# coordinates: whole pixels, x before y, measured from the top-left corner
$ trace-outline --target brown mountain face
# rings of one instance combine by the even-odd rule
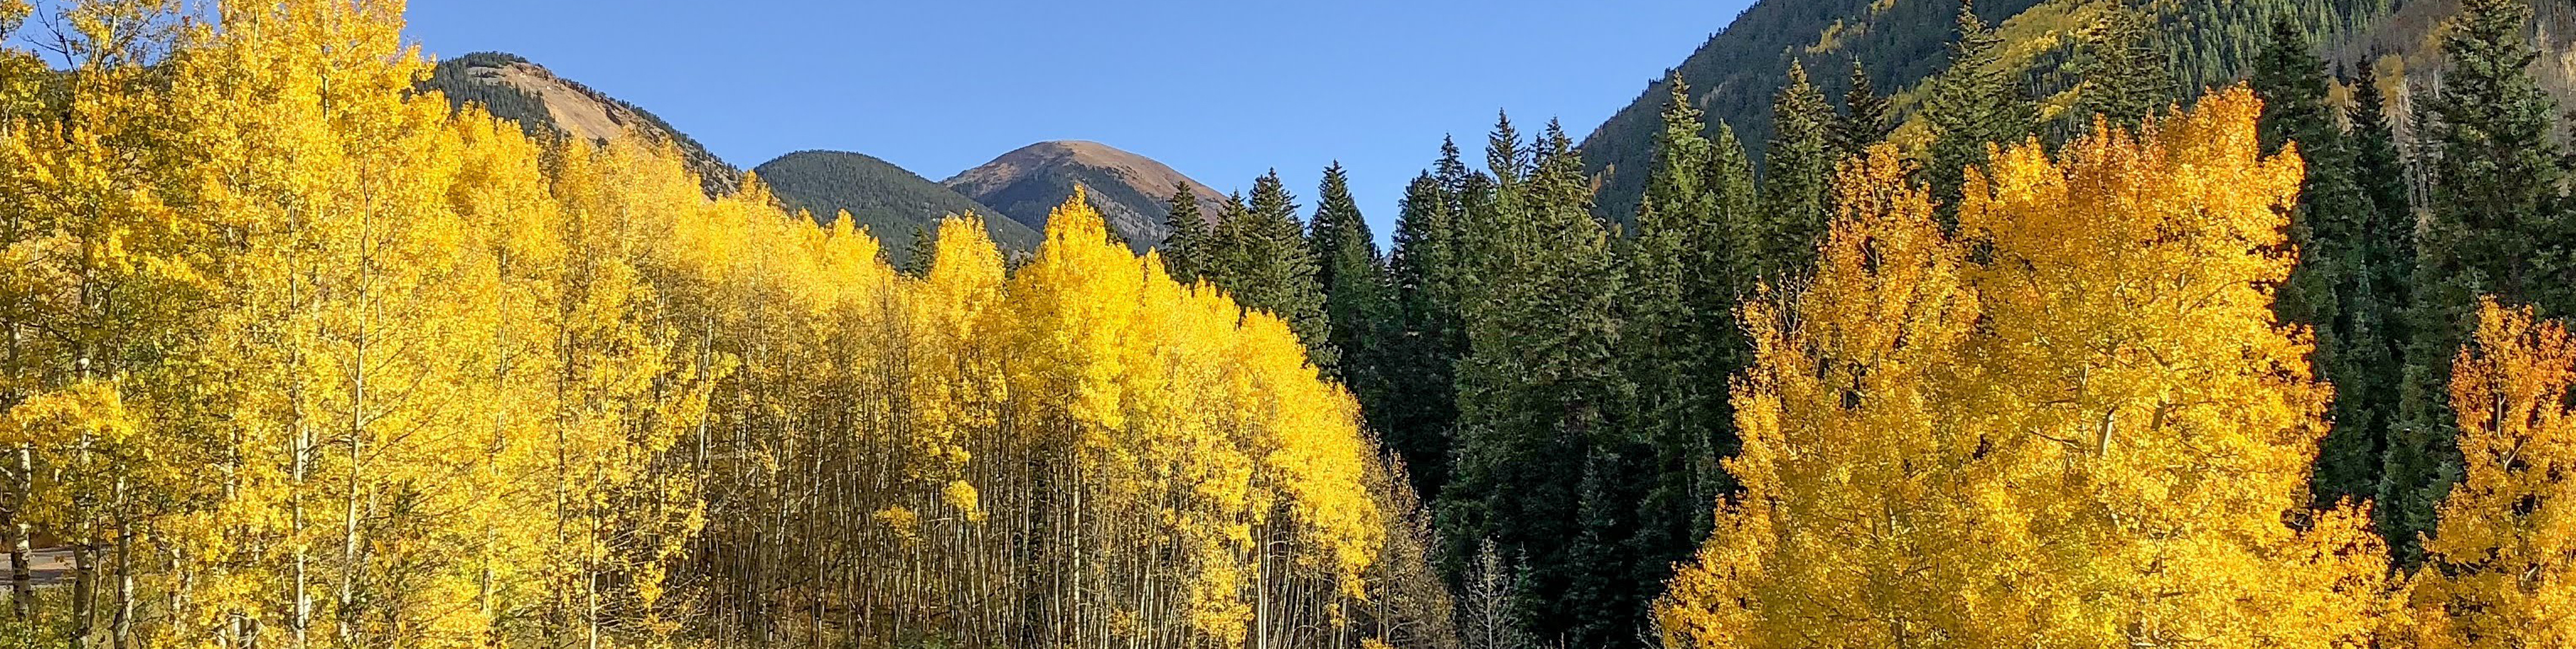
[[[485,51],[440,62],[422,86],[442,91],[458,107],[469,103],[482,105],[497,117],[516,121],[531,134],[583,138],[601,143],[633,132],[648,141],[675,147],[711,197],[738,191],[744,173],[706,150],[703,146],[648,111],[557,75],[519,56]]]
[[[1076,185],[1086,188],[1089,202],[1103,214],[1113,232],[1140,250],[1160,243],[1168,232],[1169,201],[1176,183],[1185,183],[1202,202],[1201,213],[1212,220],[1228,197],[1152,159],[1090,141],[1048,141],[1026,146],[948,179],[942,184],[1023,224],[1043,232],[1049,211],[1073,195]]]

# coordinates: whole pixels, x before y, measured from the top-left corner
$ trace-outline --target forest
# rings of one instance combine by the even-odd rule
[[[2559,647],[2576,645],[2576,300],[2576,205],[2562,111],[2531,70],[2544,57],[2528,0],[2464,0],[2440,30],[2438,85],[2330,58],[2315,26],[2284,17],[2253,32],[2240,78],[2171,57],[2154,2],[2101,11],[2074,55],[2091,74],[2039,82],[1996,63],[2009,45],[1971,6],[1957,9],[1945,65],[1902,107],[1856,69],[1837,99],[1793,61],[1757,144],[1708,114],[1676,70],[1632,220],[1612,217],[1582,149],[1553,120],[1529,136],[1504,115],[1475,163],[1451,140],[1407,189],[1385,249],[1335,165],[1307,208],[1275,170],[1208,214],[1188,184],[1172,188],[1170,237],[1139,255],[1079,191],[1050,214],[1032,251],[1010,255],[976,213],[901,235],[785,208],[756,174],[713,198],[674,142],[549,137],[422,87],[435,63],[404,38],[400,0],[82,0],[54,8],[0,0],[0,34],[50,27],[45,49],[0,49],[0,546],[9,561],[0,646],[93,649],[637,647],[1544,649],[1558,647]]]

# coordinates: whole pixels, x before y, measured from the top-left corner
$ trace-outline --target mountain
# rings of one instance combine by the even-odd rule
[[[1033,250],[1042,238],[1039,231],[959,193],[898,166],[864,154],[833,151],[797,151],[762,164],[753,171],[787,208],[810,211],[818,220],[830,219],[840,211],[848,211],[858,225],[867,227],[886,243],[888,255],[899,263],[915,227],[931,227],[944,216],[970,213],[984,217],[988,232],[1005,250]]]
[[[705,147],[648,111],[552,73],[545,68],[516,55],[482,51],[439,62],[422,87],[440,90],[456,105],[481,104],[496,117],[517,121],[532,135],[575,136],[601,142],[633,132],[647,140],[676,147],[691,170],[700,176],[702,185],[711,197],[738,190],[744,174],[708,151]]]
[[[2199,95],[2199,89],[2235,83],[2274,22],[2286,16],[2322,45],[2322,53],[2346,65],[2377,56],[2384,69],[2397,64],[2416,82],[2429,81],[2439,66],[2439,30],[2456,9],[2459,0],[1978,0],[1976,9],[2005,42],[2005,61],[2042,103],[2042,116],[2055,116],[2076,99],[2075,54],[2103,11],[2121,1],[2155,11],[2160,48],[2171,62],[2180,101]],[[1931,78],[1946,66],[1959,4],[1957,0],[1758,0],[1676,67],[1711,123],[1729,123],[1757,158],[1772,133],[1771,104],[1793,60],[1804,64],[1821,90],[1838,100],[1847,87],[1850,69],[1856,60],[1881,92],[1891,92],[1900,115],[1908,117]],[[1668,95],[1663,75],[1655,76],[1637,98],[1592,132],[1580,145],[1589,169],[1602,189],[1596,204],[1611,217],[1628,220],[1642,191],[1662,103]],[[2537,33],[2556,56],[2545,57],[2536,70],[2563,102],[2576,98],[2576,58],[2568,54],[2576,29],[2576,0],[2535,0]],[[1902,145],[1929,138],[1920,124],[1904,124],[1892,138]]]
[[[1176,183],[1186,183],[1204,204],[1202,214],[1213,216],[1228,197],[1154,160],[1091,141],[1049,141],[1028,145],[943,181],[943,185],[977,201],[998,208],[1002,214],[1030,228],[1043,231],[1048,212],[1072,195],[1077,184],[1087,188],[1090,201],[1105,216],[1113,232],[1140,250],[1158,244],[1168,232],[1168,202]]]

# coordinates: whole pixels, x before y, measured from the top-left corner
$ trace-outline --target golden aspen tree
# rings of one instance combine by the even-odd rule
[[[175,102],[195,116],[260,115],[261,119],[208,119],[196,137],[227,143],[204,164],[203,201],[237,213],[243,261],[228,280],[239,297],[225,302],[260,375],[244,377],[241,421],[258,440],[245,447],[282,447],[283,483],[267,494],[287,516],[241,511],[247,520],[284,522],[284,530],[244,528],[241,534],[283,551],[288,577],[276,596],[286,644],[306,647],[326,633],[333,644],[466,643],[484,638],[488,558],[466,550],[487,542],[478,512],[510,502],[483,494],[494,435],[490,406],[503,403],[493,373],[500,269],[454,200],[465,147],[442,99],[408,91],[425,64],[399,44],[399,3],[280,2],[223,5],[219,35],[189,58]]]
[[[0,242],[6,243],[0,275],[0,323],[5,323],[10,377],[0,405],[58,403],[108,405],[52,409],[48,417],[112,417],[123,421],[58,422],[71,437],[47,440],[30,434],[11,450],[9,501],[28,520],[12,521],[12,573],[24,574],[24,538],[32,528],[45,528],[67,542],[73,563],[68,634],[119,648],[138,644],[139,576],[154,559],[143,546],[151,520],[171,505],[176,486],[167,461],[181,431],[133,426],[129,395],[148,389],[158,361],[185,335],[192,297],[202,290],[209,258],[187,248],[199,232],[173,203],[175,192],[157,181],[184,162],[172,148],[152,146],[169,112],[154,96],[149,66],[179,39],[171,3],[82,3],[54,9],[67,30],[59,41],[70,68],[59,76],[58,119],[34,120],[15,113],[0,146]],[[8,85],[20,86],[19,74],[49,74],[12,65]],[[13,600],[33,596],[13,575]]]
[[[0,388],[0,444],[14,451],[5,505],[21,557],[31,529],[80,544],[69,606],[33,613],[88,646],[371,647],[890,645],[1200,647],[1249,643],[1332,647],[1439,646],[1442,603],[1426,568],[1420,511],[1362,429],[1350,394],[1322,378],[1287,325],[1110,243],[1099,215],[1078,199],[1060,209],[1047,247],[1015,274],[971,214],[944,223],[932,267],[919,279],[895,274],[871,232],[782,212],[756,179],[711,200],[669,147],[635,140],[547,142],[414,86],[425,62],[402,43],[399,1],[276,0],[217,5],[200,28],[139,19],[167,3],[93,2],[74,7],[100,59],[68,74],[65,120],[8,117],[0,149],[0,321],[10,336]]]
[[[1883,146],[1841,168],[1836,181],[1837,214],[1822,244],[1813,287],[1794,298],[1756,298],[1745,307],[1758,361],[1734,389],[1744,452],[1725,463],[1745,491],[1720,507],[1719,524],[1696,564],[1678,573],[1655,614],[1667,647],[1795,646],[1801,637],[1830,638],[1829,646],[1910,646],[1932,642],[1974,645],[2024,631],[2010,620],[1975,620],[1969,604],[1997,561],[2028,549],[1979,529],[1992,509],[1972,489],[1997,487],[2014,467],[1988,462],[1974,440],[1951,419],[1954,375],[1979,305],[1963,284],[1958,253],[1943,234],[1926,190],[1909,182],[1893,149]]]
[[[1719,531],[1658,608],[1667,643],[1676,646],[2348,646],[2368,642],[2379,607],[2385,555],[2357,506],[2312,514],[2303,505],[2327,388],[2307,368],[2305,333],[2273,322],[2269,292],[2290,266],[2280,229],[2301,172],[2295,153],[2262,159],[2252,131],[2259,102],[2233,89],[2130,134],[2101,125],[2051,157],[2034,142],[1998,150],[1991,170],[1970,174],[1957,240],[1917,254],[1958,264],[1955,273],[1907,275],[1904,239],[1871,232],[1847,213],[1836,222],[1818,282],[1786,308],[1750,306],[1762,361],[1737,392],[1746,450],[1729,468],[1761,479],[1721,510]],[[1925,320],[1889,311],[1929,278],[1955,277],[1963,309]],[[1869,176],[1845,170],[1841,202],[1873,208]]]
[[[1969,351],[1975,367],[1969,424],[2014,451],[2053,488],[2015,492],[2039,541],[2025,586],[2064,594],[2034,601],[2046,636],[2074,643],[2318,646],[2362,642],[2371,630],[2383,567],[2379,543],[2361,529],[2366,515],[2349,507],[2311,515],[2303,506],[2328,390],[2309,367],[2310,336],[2274,321],[2271,295],[2294,261],[2281,233],[2303,171],[2295,152],[2262,158],[2254,130],[2261,103],[2240,87],[2206,96],[2195,109],[2150,122],[2135,135],[2100,124],[2050,157],[2033,143],[1998,152],[1990,172],[1973,174],[1960,211],[1962,237],[1989,259],[1970,270],[1987,319]]]
[[[2440,525],[2424,545],[2429,560],[2408,587],[2410,615],[2394,625],[2396,646],[2458,648],[2565,646],[2576,641],[2576,582],[2570,582],[2576,521],[2566,514],[2576,492],[2576,416],[2567,399],[2576,381],[2576,347],[2562,323],[2537,319],[2530,307],[2504,307],[2489,299],[2481,304],[2476,335],[2454,362],[2452,403],[2460,424],[2466,475],[2440,506]]]
[[[5,551],[8,559],[8,596],[10,621],[25,624],[33,614],[34,598],[31,568],[32,526],[22,513],[30,504],[32,486],[25,481],[33,475],[33,448],[24,444],[0,448],[0,551]],[[43,81],[51,72],[34,53],[14,48],[0,48],[0,146],[15,148],[14,141],[24,129],[18,123],[41,108],[40,94]],[[26,324],[14,316],[0,322],[0,340],[6,343],[5,356],[0,356],[0,407],[12,406],[24,398],[30,372],[25,346]],[[0,40],[11,38],[34,12],[34,7],[23,0],[0,0]],[[0,211],[0,250],[10,249],[27,235],[28,215],[18,210]]]

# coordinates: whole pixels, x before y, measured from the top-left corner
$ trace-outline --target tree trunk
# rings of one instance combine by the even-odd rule
[[[125,649],[131,646],[134,609],[134,587],[132,553],[135,542],[134,525],[129,512],[131,506],[127,483],[120,477],[114,491],[116,500],[117,546],[115,550],[115,608],[111,620],[111,644],[117,649]]]
[[[30,619],[34,598],[31,561],[31,528],[17,513],[23,510],[32,489],[33,447],[21,445],[9,452],[13,465],[8,497],[9,520],[0,529],[0,533],[7,534],[8,555],[10,564],[11,601],[14,616],[21,621]]]

